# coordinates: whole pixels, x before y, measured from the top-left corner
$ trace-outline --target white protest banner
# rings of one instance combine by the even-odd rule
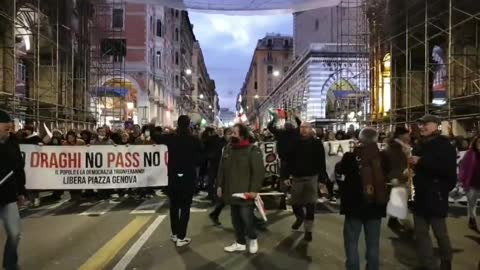
[[[163,145],[146,145],[116,146],[111,145],[99,146],[54,146],[20,145],[25,161],[26,185],[27,189],[38,190],[51,190],[90,189],[110,189],[166,186],[168,182],[167,175],[167,147]]]
[[[280,169],[280,162],[276,149],[276,142],[260,142],[258,145],[261,150],[263,154],[263,158],[265,167],[265,171],[266,177],[267,177],[275,175],[279,175]]]

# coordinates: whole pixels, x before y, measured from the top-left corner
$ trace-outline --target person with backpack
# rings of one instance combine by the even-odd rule
[[[446,220],[449,204],[448,200],[450,191],[455,187],[457,180],[456,149],[450,143],[448,138],[440,134],[439,127],[441,122],[438,117],[431,115],[425,115],[417,121],[420,131],[421,139],[418,145],[413,148],[413,154],[409,159],[409,164],[413,167],[415,174],[413,181],[415,189],[414,204],[413,210],[414,214],[414,230],[417,243],[418,255],[423,269],[438,269],[438,264],[433,254],[432,242],[430,236],[430,228],[432,228],[440,249],[441,261],[440,270],[448,270],[452,269],[452,249],[447,227]]]
[[[360,270],[360,261],[358,251],[358,242],[362,227],[365,233],[367,270],[376,270],[380,269],[380,243],[381,219],[386,216],[387,192],[384,163],[378,145],[378,132],[372,128],[363,128],[359,135],[359,142],[354,148],[353,152],[346,152],[341,161],[336,167],[336,173],[344,176],[344,181],[341,181],[340,187],[341,201],[340,213],[345,215],[343,232],[346,261],[345,265],[347,270]]]

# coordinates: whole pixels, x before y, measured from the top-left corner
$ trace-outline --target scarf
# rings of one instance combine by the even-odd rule
[[[232,144],[232,147],[237,149],[241,148],[245,148],[251,145],[251,142],[248,140],[243,140],[235,144]]]

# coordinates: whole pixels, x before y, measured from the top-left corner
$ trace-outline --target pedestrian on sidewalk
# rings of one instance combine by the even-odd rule
[[[0,219],[2,220],[6,233],[7,238],[4,251],[3,262],[3,268],[7,270],[15,270],[19,269],[18,262],[18,255],[17,251],[20,239],[21,224],[18,206],[24,204],[26,195],[25,182],[24,161],[21,154],[18,142],[10,133],[12,126],[12,121],[10,115],[4,111],[0,110],[0,201]]]
[[[386,214],[387,194],[384,169],[382,163],[382,159],[378,145],[378,132],[372,128],[363,128],[359,135],[359,143],[352,152],[345,153],[337,168],[337,172],[345,176],[343,182],[340,187],[341,201],[340,213],[345,215],[344,227],[343,229],[344,245],[346,256],[346,270],[357,270],[361,269],[358,251],[358,242],[362,227],[365,233],[367,270],[376,270],[380,269],[379,256],[380,251],[379,247],[381,227],[381,220]]]
[[[303,223],[305,232],[304,239],[309,242],[312,241],[312,234],[315,212],[315,208],[318,197],[318,189],[319,183],[325,184],[327,179],[325,152],[322,141],[314,137],[313,130],[311,124],[307,122],[303,122],[300,126],[300,136],[292,145],[291,151],[287,155],[287,168],[290,179],[285,180],[286,186],[291,186],[291,203],[296,220],[292,227],[293,230],[298,230]]]
[[[256,197],[261,187],[265,173],[262,151],[252,143],[249,137],[249,129],[240,123],[234,126],[230,144],[226,146],[223,152],[219,167],[219,171],[217,179],[218,185],[217,196],[223,198],[225,203],[231,205],[231,209],[232,223],[235,230],[236,238],[236,242],[224,249],[227,252],[237,252],[246,251],[247,247],[247,237],[249,252],[255,254],[258,250],[257,234],[255,230],[254,215],[254,200],[233,197],[232,194],[245,194],[252,198]]]
[[[468,207],[468,225],[470,229],[478,231],[479,230],[478,225],[476,219],[476,208],[478,199],[480,199],[480,137],[476,137],[472,142],[470,148],[466,153],[460,164],[460,171],[459,178],[466,193],[467,193]]]
[[[167,193],[169,197],[170,205],[170,218],[172,234],[170,239],[176,243],[177,248],[190,244],[191,239],[186,237],[188,224],[190,216],[190,210],[195,188],[195,184],[196,168],[199,164],[201,153],[201,146],[199,138],[192,135],[190,128],[190,119],[187,115],[182,115],[177,119],[178,126],[175,134],[164,134],[154,133],[152,139],[158,144],[165,144],[168,148],[168,188]]]
[[[449,201],[449,193],[455,186],[457,182],[456,150],[450,143],[448,138],[441,135],[439,130],[440,120],[438,117],[431,115],[426,115],[418,120],[421,138],[419,144],[414,147],[413,156],[409,158],[410,165],[414,167],[415,175],[413,179],[415,189],[414,204],[414,229],[416,238],[419,258],[424,269],[438,269],[438,263],[433,254],[432,243],[429,232],[431,227],[438,242],[441,258],[440,270],[448,270],[452,269],[451,265],[452,259],[452,251],[451,244],[447,229],[446,218],[448,213]]]

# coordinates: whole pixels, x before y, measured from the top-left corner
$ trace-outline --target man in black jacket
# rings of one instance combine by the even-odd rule
[[[0,156],[0,218],[4,225],[7,237],[4,253],[4,257],[3,268],[7,270],[14,270],[18,269],[18,257],[17,250],[20,239],[20,217],[17,202],[24,204],[26,191],[25,184],[24,161],[22,157],[18,143],[10,134],[10,130],[12,125],[10,116],[4,111],[0,110],[0,153],[2,153]]]
[[[292,186],[291,193],[292,193],[291,202],[294,213],[296,217],[296,221],[292,226],[292,230],[298,230],[303,222],[304,224],[306,241],[312,241],[312,233],[314,218],[315,207],[317,200],[318,180],[324,183],[327,177],[326,168],[325,152],[322,141],[314,138],[311,123],[305,122],[300,125],[300,131],[301,137],[292,143],[291,151],[287,155],[287,167],[288,175],[292,178],[291,182],[287,179],[286,184]]]
[[[154,141],[159,144],[165,144],[168,148],[168,194],[170,201],[170,217],[172,234],[171,240],[176,243],[177,247],[188,245],[191,241],[186,235],[190,214],[190,209],[192,202],[195,186],[196,167],[198,166],[202,149],[201,144],[199,139],[191,134],[190,127],[190,120],[188,116],[183,115],[178,118],[178,126],[175,134],[162,135],[154,134]]]
[[[295,117],[297,128],[290,122],[285,123],[284,129],[277,129],[275,125],[277,120],[277,116],[275,114],[272,121],[268,123],[267,127],[270,132],[275,136],[277,151],[281,162],[280,167],[280,180],[286,180],[288,177],[287,165],[288,161],[288,154],[291,150],[295,141],[299,138],[299,132],[301,121],[298,117]]]
[[[438,117],[430,115],[426,115],[417,121],[418,123],[422,138],[421,142],[414,148],[413,155],[409,160],[410,165],[414,166],[415,175],[413,179],[415,188],[414,207],[414,212],[415,232],[420,260],[424,269],[437,269],[437,263],[434,258],[431,240],[429,232],[431,226],[440,248],[441,260],[440,269],[444,270],[451,269],[452,251],[446,224],[446,219],[448,211],[448,201],[449,193],[455,186],[457,181],[456,168],[456,151],[447,138],[440,135],[438,128],[440,121]]]

